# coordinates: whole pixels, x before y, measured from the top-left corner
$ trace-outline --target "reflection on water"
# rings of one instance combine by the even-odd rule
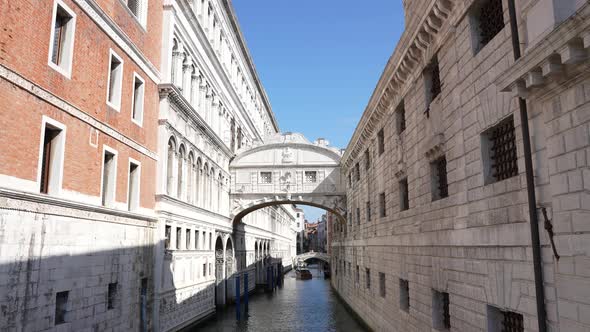
[[[285,275],[284,286],[273,293],[265,293],[261,291],[250,295],[248,312],[242,311],[240,321],[236,320],[235,306],[231,306],[217,313],[216,317],[196,327],[191,331],[244,331],[257,332],[262,331],[266,332],[283,331],[352,331],[350,332],[365,331],[355,320],[332,291],[328,280],[323,280],[322,272],[312,265],[310,269],[314,278],[310,280],[296,280],[294,270]]]

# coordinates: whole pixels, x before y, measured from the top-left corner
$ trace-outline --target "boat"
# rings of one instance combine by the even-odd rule
[[[303,268],[299,268],[297,269],[296,270],[296,278],[298,279],[305,280],[312,279],[312,275],[309,269]]]

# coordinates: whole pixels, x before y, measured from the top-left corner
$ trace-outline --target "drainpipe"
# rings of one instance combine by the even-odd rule
[[[536,296],[536,302],[539,332],[547,332],[544,288],[542,266],[541,248],[539,236],[538,217],[536,209],[536,199],[534,179],[531,147],[526,100],[519,96],[518,100],[519,104],[524,152],[525,166],[528,200],[533,259]],[[512,43],[515,60],[518,60],[521,56],[515,5],[515,0],[508,0],[510,21],[511,29]]]

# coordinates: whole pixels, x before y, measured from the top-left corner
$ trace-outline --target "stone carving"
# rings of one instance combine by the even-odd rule
[[[282,163],[287,164],[292,163],[294,162],[293,153],[288,146],[283,150],[282,155]]]

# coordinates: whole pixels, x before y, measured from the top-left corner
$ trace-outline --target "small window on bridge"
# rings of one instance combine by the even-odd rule
[[[316,183],[317,181],[317,172],[315,171],[305,171],[305,179],[307,183]]]
[[[272,182],[272,172],[260,172],[260,183],[265,184],[271,184]]]

